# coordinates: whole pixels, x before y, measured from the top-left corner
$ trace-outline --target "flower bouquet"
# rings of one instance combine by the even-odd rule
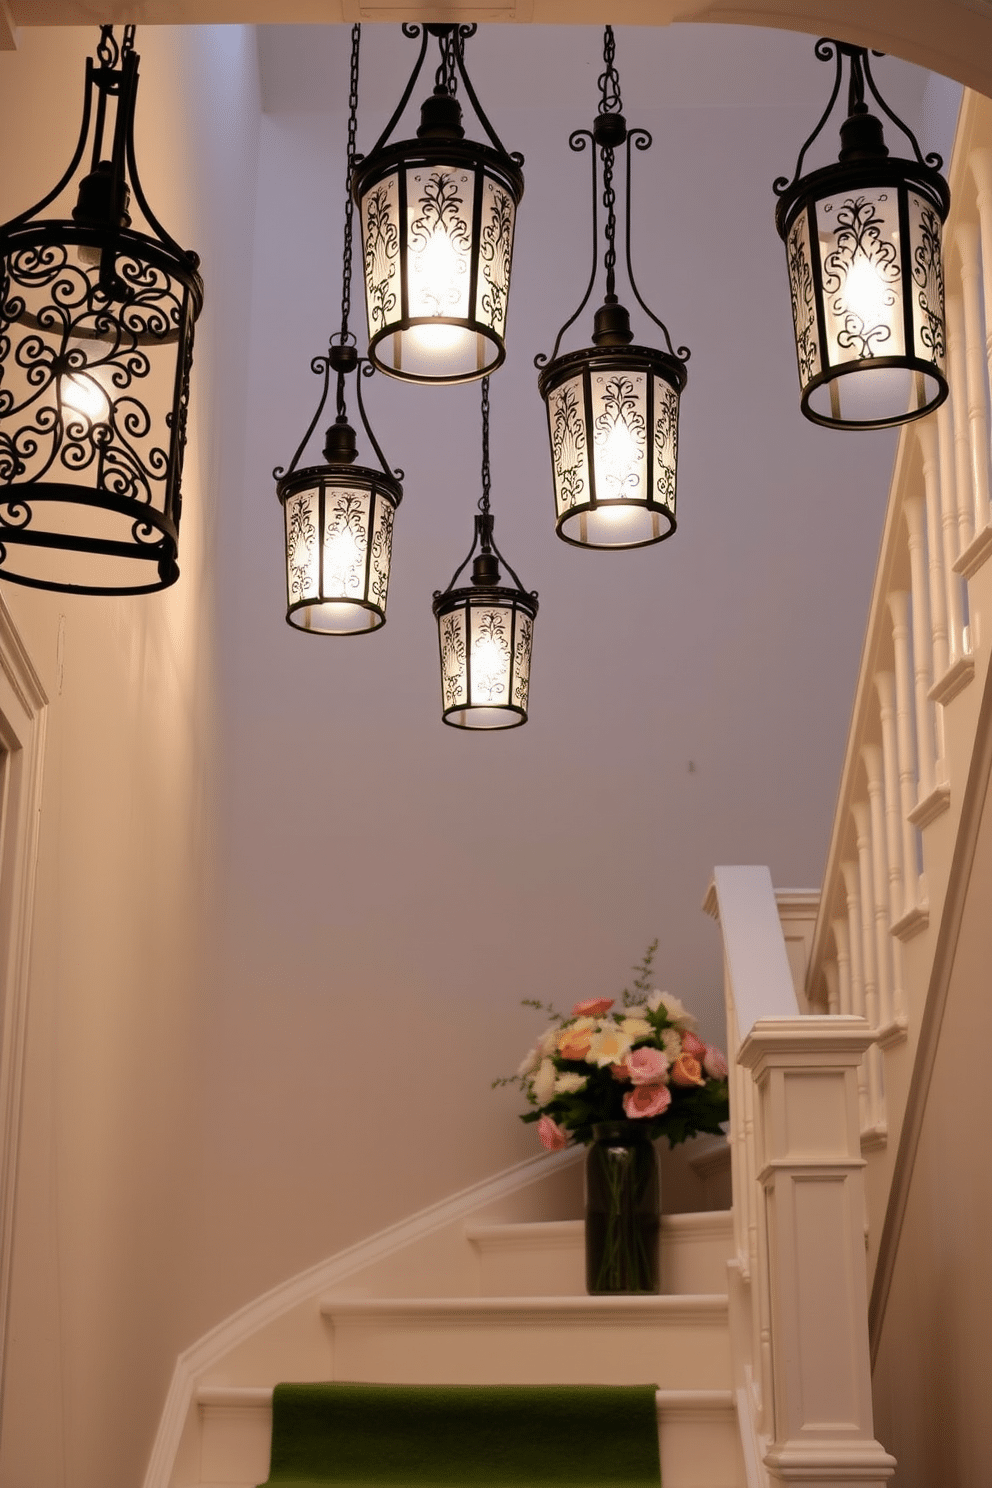
[[[493,1084],[519,1083],[531,1107],[520,1119],[535,1124],[544,1148],[555,1152],[572,1143],[588,1144],[586,1246],[588,1290],[598,1292],[657,1291],[657,1163],[651,1143],[664,1135],[672,1146],[699,1132],[721,1135],[721,1124],[729,1119],[727,1060],[720,1050],[698,1038],[695,1020],[676,996],[650,987],[655,941],[638,968],[633,990],[625,989],[620,999],[596,998],[577,1003],[567,1017],[550,1005],[526,998],[525,1004],[546,1012],[552,1021],[513,1075]]]

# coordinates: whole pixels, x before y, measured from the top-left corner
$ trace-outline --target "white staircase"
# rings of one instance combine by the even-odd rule
[[[446,1274],[463,1283],[474,1272],[478,1277],[478,1294],[423,1296],[328,1294],[310,1303],[320,1322],[324,1359],[316,1357],[312,1327],[300,1350],[299,1370],[293,1372],[289,1336],[276,1346],[280,1378],[423,1384],[657,1383],[663,1488],[746,1488],[732,1388],[726,1266],[734,1246],[730,1211],[666,1216],[662,1222],[662,1295],[590,1298],[585,1293],[582,1221],[530,1223],[465,1223],[461,1235],[462,1255]],[[195,1390],[195,1418],[171,1481],[174,1488],[252,1488],[268,1475],[273,1377],[259,1356],[257,1384],[200,1383]]]

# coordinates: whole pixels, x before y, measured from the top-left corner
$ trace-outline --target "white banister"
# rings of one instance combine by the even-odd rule
[[[878,1488],[889,1480],[896,1464],[874,1437],[867,1317],[867,1281],[863,1226],[865,1195],[858,1120],[857,1069],[873,1038],[860,1018],[759,1019],[740,1048],[738,1057],[755,1081],[758,1174],[763,1200],[760,1208],[774,1265],[768,1271],[772,1345],[771,1354],[774,1436],[763,1459],[771,1482],[819,1488],[829,1482]]]
[[[949,401],[951,406],[954,434],[955,466],[955,498],[959,531],[958,552],[966,551],[974,537],[974,501],[970,478],[971,465],[967,408],[967,391],[964,343],[964,310],[960,293],[949,293],[946,302],[948,337],[948,377],[951,390]]]
[[[921,805],[929,800],[935,790],[935,742],[931,704],[928,697],[932,681],[930,663],[931,642],[927,598],[927,577],[923,503],[922,498],[914,494],[904,502],[904,515],[907,526],[911,581],[911,631],[919,800]]]
[[[964,316],[965,383],[968,415],[971,493],[974,529],[977,535],[988,526],[990,517],[988,465],[989,460],[986,381],[987,369],[979,280],[980,255],[978,226],[970,221],[958,223],[954,240],[959,260]]]

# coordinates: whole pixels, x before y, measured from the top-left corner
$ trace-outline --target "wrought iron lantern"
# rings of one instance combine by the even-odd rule
[[[835,80],[827,108],[800,151],[793,180],[776,179],[776,226],[786,245],[803,414],[816,423],[839,428],[875,428],[901,424],[925,415],[946,399],[944,293],[941,238],[951,199],[938,154],[922,156],[916,137],[883,100],[874,82],[867,50],[823,37],[814,46],[819,60],[835,60]],[[847,117],[840,127],[841,150],[837,162],[802,175],[805,156],[830,117],[842,85],[845,60],[849,69]],[[882,121],[865,104],[866,87],[881,110],[912,145],[913,159],[891,157],[884,142]]]
[[[687,348],[674,349],[667,328],[646,306],[634,279],[631,257],[631,149],[647,150],[652,136],[642,128],[629,129],[623,116],[612,26],[605,27],[604,70],[599,79],[601,102],[592,130],[575,130],[568,141],[573,152],[591,148],[593,211],[593,266],[584,298],[558,334],[551,356],[537,355],[539,389],[547,407],[558,533],[568,543],[602,549],[639,547],[663,540],[675,531],[679,399],[686,383]],[[625,262],[629,286],[639,306],[664,335],[665,350],[634,344],[629,312],[616,295],[616,195],[613,184],[615,150],[626,148]],[[602,167],[602,196],[605,207],[605,299],[594,315],[593,346],[559,355],[562,338],[588,304],[598,275],[598,152]]]
[[[403,25],[404,36],[421,39],[420,55],[398,106],[370,153],[356,162],[353,193],[360,208],[370,357],[380,369],[392,376],[426,385],[472,381],[496,369],[505,359],[504,343],[516,207],[523,193],[522,156],[506,152],[479,103],[464,65],[464,43],[478,28],[474,25]],[[440,56],[433,93],[424,103],[416,139],[387,143],[408,103],[424,63],[431,36],[439,40]],[[459,77],[491,144],[481,144],[465,139],[457,87]]]
[[[163,589],[177,580],[182,471],[194,330],[204,294],[196,254],[182,250],[161,226],[147,204],[136,169],[133,130],[139,60],[133,49],[135,27],[126,25],[120,46],[110,25],[102,27],[96,62],[87,59],[82,127],[75,153],[62,179],[38,204],[0,227],[0,578],[37,588],[88,594],[139,594]],[[41,216],[70,187],[86,159],[71,218]],[[134,230],[129,212],[137,205],[148,231]]]
[[[341,326],[326,355],[313,358],[311,369],[323,378],[323,391],[316,411],[287,471],[279,466],[272,472],[284,511],[288,623],[301,630],[321,635],[356,635],[377,629],[385,623],[394,513],[402,497],[402,471],[390,472],[367,417],[361,393],[362,379],[375,371],[370,361],[359,357],[349,326],[352,261],[352,229],[353,207],[350,185],[354,164],[357,121],[360,25],[354,25],[352,35]],[[357,465],[356,433],[348,422],[344,380],[355,372],[358,409],[366,433],[379,461],[379,470]],[[332,372],[336,378],[336,422],[327,430],[323,451],[325,464],[299,468],[299,462],[327,406]]]
[[[433,611],[438,623],[441,673],[443,722],[456,727],[484,730],[513,728],[527,722],[533,629],[538,607],[537,592],[527,592],[493,540],[493,519],[490,508],[489,419],[489,378],[482,383],[482,491],[472,547],[445,590],[434,592]],[[472,566],[470,585],[457,587],[457,581],[471,560]],[[513,588],[503,582],[498,563],[502,562],[513,581]]]

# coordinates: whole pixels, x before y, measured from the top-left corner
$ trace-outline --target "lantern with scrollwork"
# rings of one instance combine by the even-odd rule
[[[482,491],[471,550],[444,591],[435,591],[432,608],[438,624],[442,695],[442,720],[449,725],[476,730],[495,730],[519,726],[527,721],[534,622],[538,608],[537,593],[525,591],[514,570],[495,546],[490,499],[489,428],[489,378],[482,384]],[[472,560],[471,584],[458,587],[458,579]],[[513,585],[502,579],[500,562],[506,567]]]
[[[595,313],[592,346],[558,355],[563,336],[587,305],[597,277],[598,259],[595,248],[592,274],[582,302],[559,332],[550,359],[542,354],[535,358],[539,389],[547,409],[558,536],[572,544],[604,549],[646,546],[670,536],[676,528],[676,487],[679,403],[686,381],[687,348],[674,349],[666,326],[648,309],[634,281],[630,241],[631,148],[649,149],[652,136],[642,129],[629,129],[622,113],[613,30],[608,25],[604,35],[604,73],[600,76],[601,102],[592,130],[575,130],[569,140],[573,151],[591,147],[593,183],[593,241],[597,240],[598,163],[602,171],[602,199],[605,204],[605,298]],[[616,295],[616,197],[613,181],[616,148],[626,146],[626,270],[631,292],[643,312],[664,333],[665,350],[635,343],[628,312]]]
[[[523,192],[522,155],[507,153],[480,106],[464,66],[464,43],[477,30],[476,25],[404,25],[404,35],[422,38],[419,58],[396,111],[370,153],[356,162],[353,191],[360,210],[370,358],[390,376],[425,384],[464,382],[480,378],[503,363],[515,216]],[[438,40],[441,56],[432,95],[423,103],[417,139],[387,143],[404,112],[424,63],[431,36]],[[489,139],[488,146],[466,139],[456,91],[459,78]]]
[[[884,102],[874,82],[867,50],[823,37],[816,44],[817,58],[836,61],[833,91],[821,119],[801,149],[793,180],[776,179],[776,226],[786,245],[802,411],[809,420],[832,427],[861,429],[893,426],[924,416],[947,397],[942,229],[951,201],[939,154],[922,155],[915,136]],[[830,117],[842,85],[845,60],[849,68],[847,116],[840,128],[841,150],[837,162],[802,175],[804,157]],[[866,90],[912,145],[914,159],[891,157],[884,141],[882,120],[867,109]]]
[[[126,27],[120,48],[109,25],[102,28],[97,63],[87,60],[83,122],[77,149],[63,178],[36,206],[0,227],[0,578],[37,588],[91,594],[139,594],[164,588],[177,580],[182,471],[194,329],[203,295],[196,254],[183,251],[159,224],[144,198],[135,163],[133,129],[139,58],[133,50],[134,26]],[[40,215],[69,189],[81,166],[76,205],[67,219]],[[148,231],[135,230],[129,213],[137,207]]]

